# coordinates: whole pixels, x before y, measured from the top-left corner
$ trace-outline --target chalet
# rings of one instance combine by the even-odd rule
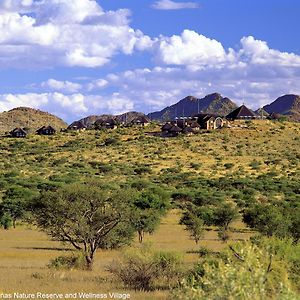
[[[168,133],[169,131],[173,126],[170,122],[168,122],[162,126],[161,129],[163,133]]]
[[[138,126],[142,126],[142,127],[146,126],[150,124],[150,120],[145,116],[139,116],[135,118],[130,122],[131,125]]]
[[[27,132],[24,129],[20,128],[16,128],[10,132],[10,136],[12,137],[19,138],[25,138],[27,136]]]
[[[193,129],[193,131],[199,131],[200,130],[200,126],[198,122],[196,121],[193,121],[189,122],[189,127]]]
[[[227,119],[233,121],[237,119],[256,119],[258,116],[251,110],[244,105],[241,106],[230,113],[226,116]]]
[[[194,131],[190,126],[187,126],[183,128],[182,133],[186,135],[191,135],[195,132]]]
[[[67,129],[69,130],[82,131],[86,130],[87,127],[83,124],[84,123],[80,121],[77,121],[73,122],[73,123],[69,125]]]
[[[117,123],[113,118],[109,118],[107,119],[99,119],[95,121],[94,125],[95,129],[116,129],[117,127]]]
[[[212,130],[221,128],[224,124],[224,122],[223,118],[217,115],[211,114],[198,114],[194,117],[197,119],[197,123],[198,123],[201,129]]]
[[[180,126],[174,125],[170,128],[169,133],[170,135],[176,137],[174,136],[178,136],[178,134],[182,132],[182,128],[178,127]]]
[[[53,127],[49,125],[50,126],[44,126],[40,128],[36,131],[37,134],[42,135],[52,135],[56,133],[56,131]]]

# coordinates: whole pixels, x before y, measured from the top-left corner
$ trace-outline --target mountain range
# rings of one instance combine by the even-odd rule
[[[147,116],[151,120],[163,121],[183,117],[191,116],[198,113],[205,113],[216,114],[225,116],[238,107],[232,100],[217,93],[213,93],[202,98],[198,98],[191,96],[187,96],[176,103],[163,109],[163,110],[150,113]],[[27,127],[35,130],[45,125],[52,125],[55,129],[66,128],[67,124],[61,119],[52,114],[38,110],[26,107],[19,107],[6,112],[0,113],[0,132],[7,132],[17,127]],[[272,113],[275,113],[287,116],[291,121],[300,121],[300,95],[288,94],[280,97],[271,103],[257,110],[256,113],[265,116]],[[88,116],[80,120],[86,127],[91,127],[97,119],[106,120],[111,118],[118,122],[130,122],[134,119],[141,116],[145,116],[142,112],[133,112],[135,111],[117,115],[94,115]]]
[[[198,113],[206,113],[222,115],[227,115],[232,111],[237,108],[237,105],[227,97],[223,97],[218,93],[214,93],[208,95],[203,98],[197,98],[192,96],[188,96],[184,98],[177,103],[173,105],[167,107],[160,111],[154,112],[147,115],[153,120],[160,120],[160,121],[173,119],[183,117],[191,116]]]
[[[274,112],[277,113],[284,115],[289,116],[290,119],[294,121],[300,121],[300,95],[289,94],[280,97],[270,104],[263,107],[264,110],[270,114]]]

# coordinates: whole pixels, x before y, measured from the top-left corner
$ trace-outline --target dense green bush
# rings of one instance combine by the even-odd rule
[[[173,292],[172,297],[176,299],[188,300],[211,299],[242,299],[246,300],[251,299],[297,299],[296,295],[292,290],[292,284],[289,279],[289,274],[281,258],[275,255],[263,247],[259,247],[256,245],[248,242],[246,243],[239,243],[230,248],[233,250],[228,250],[223,258],[216,258],[212,260],[205,260],[198,265],[197,272],[192,276],[182,281],[182,286]]]

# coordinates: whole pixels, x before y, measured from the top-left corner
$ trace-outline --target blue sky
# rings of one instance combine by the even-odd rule
[[[133,110],[148,112],[161,109],[188,95],[202,97],[209,93],[218,92],[239,104],[243,102],[253,108],[258,108],[287,93],[300,94],[300,58],[299,27],[300,0],[188,0],[102,0],[1,0],[0,8],[0,112],[19,106],[29,106],[55,113],[69,122],[90,114],[117,113]]]

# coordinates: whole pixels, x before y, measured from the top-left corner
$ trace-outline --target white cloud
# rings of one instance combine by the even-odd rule
[[[59,81],[54,79],[50,79],[46,81],[41,83],[41,87],[47,89],[49,89],[55,91],[61,91],[67,93],[74,93],[79,91],[82,87],[82,85],[80,84],[68,81]]]
[[[78,93],[67,95],[57,92],[51,93],[36,93],[14,94],[4,94],[0,95],[0,111],[6,111],[18,107],[29,107],[55,113],[66,121],[71,122],[75,119],[81,118],[93,114],[109,113],[114,114],[122,113],[134,109],[134,102],[125,96],[115,93],[114,93],[108,97],[97,95],[86,95]]]
[[[221,43],[213,39],[210,39],[202,35],[199,35],[197,32],[189,30],[184,30],[180,36],[174,35],[171,37],[161,37],[156,45],[157,49],[157,57],[158,61],[164,64],[185,65],[189,65],[196,64],[197,66],[204,65],[214,65],[225,62],[230,59],[230,54],[227,54]]]
[[[265,41],[257,40],[251,36],[241,38],[242,49],[239,51],[240,59],[243,59],[244,55],[248,61],[252,64],[263,65],[286,66],[286,67],[291,66],[300,67],[300,56],[292,53],[283,52],[277,51],[279,50],[270,49]]]
[[[0,3],[0,63],[2,67],[28,68],[32,67],[45,68],[59,66],[100,67],[109,62],[113,56],[119,53],[132,54],[135,49],[143,50],[151,46],[151,39],[138,30],[133,30],[129,25],[130,10],[124,9],[105,12],[95,0],[57,0],[37,1],[5,0]]]
[[[192,9],[199,8],[199,4],[194,2],[177,2],[169,0],[158,0],[160,1],[156,1],[152,6],[152,8],[162,10],[170,10],[187,9]]]
[[[136,30],[131,45],[120,45],[124,54],[133,47],[139,47],[144,50],[149,49],[151,54],[156,58],[157,66],[152,68],[144,68],[103,75],[99,78],[82,78],[82,85],[66,80],[61,81],[50,79],[41,84],[47,93],[13,94],[0,95],[0,110],[5,110],[18,106],[30,106],[58,113],[62,118],[67,116],[69,121],[91,114],[116,113],[132,110],[147,112],[161,109],[176,102],[187,95],[202,97],[209,93],[218,92],[230,98],[238,104],[245,103],[255,109],[274,100],[279,96],[288,93],[300,94],[300,56],[270,48],[266,42],[257,40],[253,37],[242,37],[240,46],[235,49],[225,49],[219,41],[211,39],[191,30],[185,30],[181,34],[170,37],[161,36],[151,40]],[[96,57],[109,60],[109,49],[100,44],[91,45],[91,38],[88,54],[82,52],[83,59],[92,59]],[[22,45],[17,49],[21,52],[30,49],[31,45]],[[113,37],[105,36],[105,41],[109,44]],[[25,25],[30,24],[31,20],[23,19]],[[53,53],[53,60],[57,59]],[[43,57],[43,52],[38,54]],[[90,19],[90,23],[96,22]]]
[[[108,82],[107,80],[103,79],[96,79],[98,80],[93,80],[93,81],[87,84],[87,90],[89,91],[98,89],[102,89],[107,86]]]

